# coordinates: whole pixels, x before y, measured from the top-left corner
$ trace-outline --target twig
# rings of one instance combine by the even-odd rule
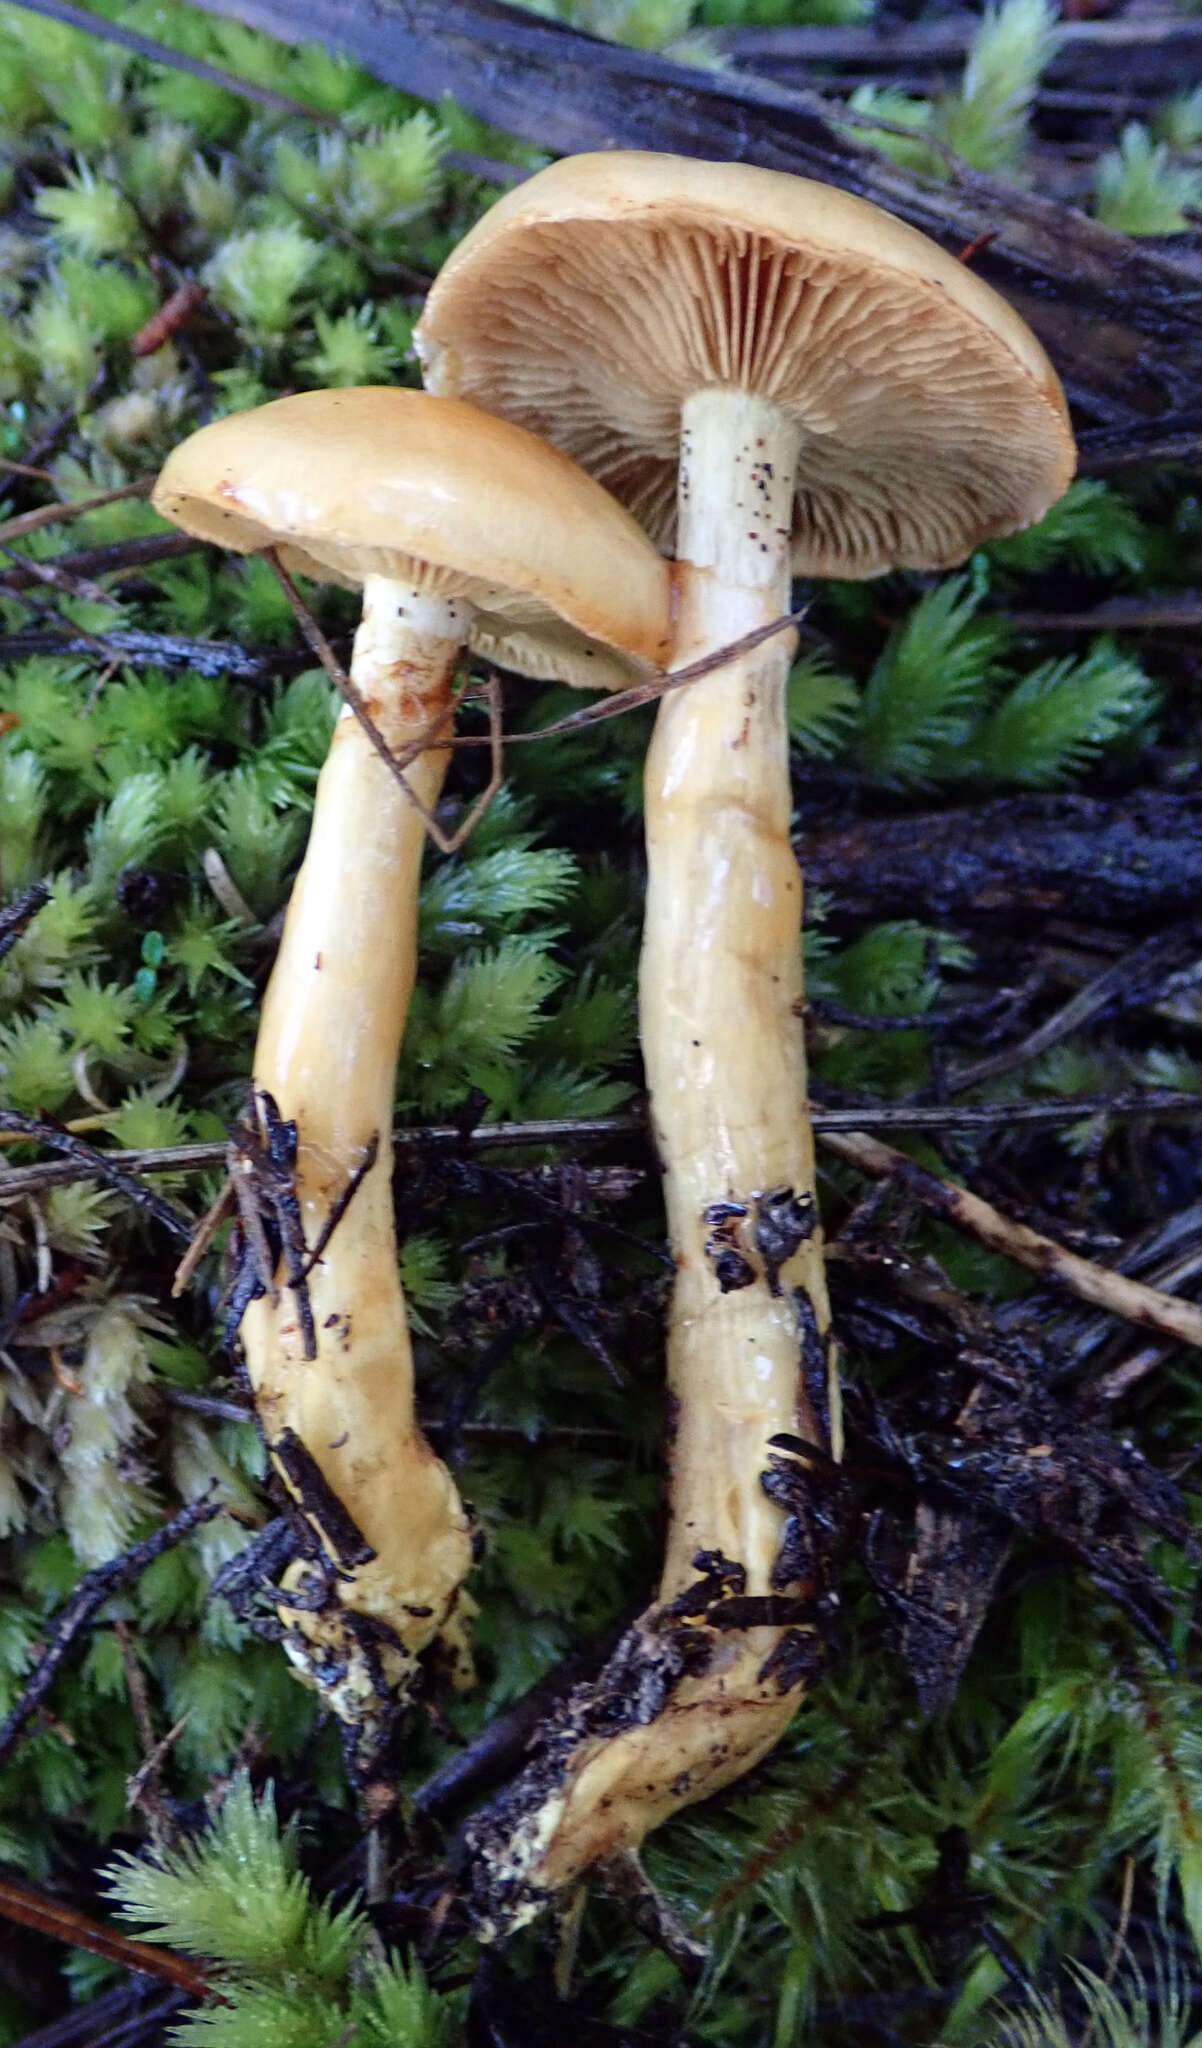
[[[186,1724],[188,1716],[179,1719],[161,1740],[155,1736],[145,1675],[139,1662],[131,1631],[126,1621],[118,1616],[112,1623],[120,1649],[132,1714],[143,1752],[143,1763],[127,1782],[126,1791],[127,1806],[132,1810],[144,1809],[155,1845],[161,1849],[171,1842],[175,1832],[164,1794],[161,1771],[163,1761]]]
[[[1114,631],[1129,632],[1192,630],[1202,624],[1202,591],[1185,591],[1174,595],[1109,599],[1091,608],[1075,611],[1007,610],[1005,614],[1008,625],[1017,632],[1034,634]],[[1202,454],[1202,440],[1200,436],[1198,451]]]
[[[202,551],[209,544],[179,532],[135,536],[122,541],[103,544],[64,553],[56,558],[57,567],[90,575],[111,574],[115,579],[158,562]],[[14,568],[0,573],[0,589],[18,589],[30,580],[22,569]],[[54,512],[55,520],[78,509],[71,507],[40,508],[38,516],[42,524],[52,522],[41,519],[41,512]]]
[[[422,1414],[420,1423],[424,1434],[437,1446],[457,1439],[530,1451],[544,1447],[569,1448],[588,1455],[615,1457],[631,1450],[630,1435],[616,1428],[582,1425],[551,1425],[533,1437],[520,1425],[480,1421],[462,1421]],[[252,1404],[195,1393],[166,1385],[161,1391],[168,1404],[215,1420],[242,1423],[253,1422],[255,1412]]]
[[[138,358],[155,354],[178,332],[184,327],[204,302],[204,288],[196,278],[187,278],[170,293],[157,310],[131,339],[128,345],[131,356]]]
[[[454,701],[436,714],[424,731],[417,736],[401,758],[394,755],[372,717],[363,698],[349,673],[343,668],[279,558],[276,548],[269,547],[261,552],[281,586],[306,641],[363,730],[373,748],[409,802],[420,815],[433,842],[445,853],[455,852],[464,843],[500,789],[503,767],[500,693],[495,678],[488,686],[490,717],[488,738],[477,742],[491,747],[492,769],[488,785],[452,834],[447,835],[427,807],[419,800],[403,769],[431,744],[454,745],[453,741],[441,737],[456,708]]]
[[[9,634],[5,639],[5,657],[10,660],[40,653],[61,656],[99,656],[113,664],[189,667],[206,676],[227,674],[250,681],[262,681],[269,672],[267,663],[233,643],[200,641],[121,627],[98,636],[64,622],[60,633]]]
[[[6,457],[0,457],[0,473],[7,473],[40,481],[53,486],[56,481],[52,473],[44,469]]]
[[[1106,1095],[1054,1098],[1042,1102],[959,1105],[899,1104],[811,1107],[811,1124],[820,1133],[858,1130],[943,1131],[1054,1127],[1104,1113],[1115,1117],[1202,1118],[1202,1096],[1183,1091],[1149,1089]],[[640,1114],[480,1125],[468,1133],[455,1124],[395,1127],[391,1140],[396,1150],[419,1147],[467,1151],[575,1146],[614,1138],[645,1135],[646,1125]],[[220,1140],[176,1146],[91,1154],[86,1146],[79,1150],[120,1172],[190,1174],[224,1166],[227,1148]],[[92,1178],[112,1178],[85,1162],[50,1161],[0,1172],[0,1200],[15,1199],[45,1188]]]
[[[40,562],[19,554],[4,542],[0,541],[0,550],[17,568],[23,578],[29,578],[62,594],[92,603],[112,606],[115,601],[112,594],[91,579],[71,573],[52,563]]]
[[[190,1242],[173,1275],[171,1294],[173,1299],[180,1297],[188,1286],[201,1260],[210,1247],[221,1224],[230,1215],[235,1203],[234,1179],[228,1173],[217,1195],[197,1225]]]
[[[67,1178],[96,1178],[112,1186],[178,1237],[188,1242],[192,1235],[192,1222],[172,1205],[145,1188],[110,1155],[97,1150],[73,1135],[42,1120],[0,1106],[0,1130],[14,1133],[65,1154],[80,1170]],[[5,1178],[0,1174],[0,1193]]]
[[[536,742],[593,726],[658,701],[663,695],[700,679],[754,651],[764,643],[803,622],[809,607],[803,607],[795,613],[784,614],[681,669],[658,672],[646,681],[602,699],[548,725],[526,731],[505,733],[503,737],[506,745]],[[481,735],[457,735],[451,744],[458,748],[479,747],[490,743]]]
[[[892,1147],[862,1132],[826,1133],[821,1138],[826,1147],[873,1177],[892,1179],[922,1205],[975,1235],[980,1241],[1081,1297],[1131,1322],[1195,1346],[1202,1346],[1202,1308],[1087,1260],[1027,1226],[1013,1221],[980,1197],[922,1167]]]
[[[958,1094],[1016,1070],[1072,1033],[1122,997],[1125,1006],[1142,998],[1184,960],[1196,957],[1202,942],[1202,927],[1195,923],[1160,934],[1125,953],[1116,963],[1076,992],[1070,1000],[1020,1042],[946,1076],[947,1092]]]
[[[1125,1858],[1119,1917],[1102,1981],[1106,1991],[1110,1991],[1114,1983],[1126,1945],[1133,1900],[1135,1876],[1135,1857],[1129,1853]],[[1079,2048],[1090,2048],[1102,2017],[1103,2006],[1099,2003],[1093,2006],[1087,2027],[1080,2040]]]
[[[1128,468],[1154,463],[1195,462],[1202,454],[1202,412],[1168,413],[1159,419],[1116,427],[1087,430],[1079,436],[1079,474],[1101,478]]]
[[[997,1017],[999,1012],[1008,1017],[1015,1008],[1025,1009],[1044,983],[1042,973],[1028,977],[1021,989],[1005,988],[985,996],[946,1007],[906,1013],[888,1012],[874,1013],[855,1010],[829,998],[809,999],[807,1010],[820,1023],[853,1029],[871,1034],[884,1034],[920,1030],[932,1034],[944,1034],[967,1024]]]
[[[135,497],[148,497],[154,485],[154,477],[140,479],[83,500],[71,501],[40,507],[0,523],[0,542],[7,543],[48,526],[67,523],[113,503]]]
[[[197,1394],[165,1383],[160,1390],[169,1405],[202,1415],[209,1419],[242,1423],[253,1421],[255,1411],[250,1403]]]
[[[149,1987],[127,1977],[113,1990],[90,2001],[83,2007],[73,2006],[65,2016],[21,2037],[12,2048],[135,2048],[155,2034],[155,2030],[178,2013],[186,1994],[177,1989],[150,1994]]]
[[[33,919],[49,900],[52,892],[49,883],[37,882],[26,889],[9,905],[0,912],[0,960],[4,959],[16,944]]]
[[[6,1878],[0,1878],[0,1916],[173,1986],[201,1999],[210,1995],[210,1984],[193,1963],[172,1951],[135,1940],[80,1911]]]
[[[580,1681],[597,1675],[640,1610],[641,1603],[626,1612],[602,1634],[545,1673],[524,1695],[488,1723],[482,1732],[463,1749],[450,1756],[413,1794],[414,1804],[421,1811],[435,1816],[459,1808],[507,1777],[524,1758],[534,1734],[547,1723],[552,1708]]]
[[[123,1552],[120,1556],[86,1574],[54,1621],[52,1637],[48,1638],[31,1677],[0,1729],[0,1765],[9,1757],[28,1722],[51,1689],[59,1669],[74,1644],[112,1594],[133,1581],[161,1555],[188,1534],[226,1510],[223,1503],[203,1499],[185,1507],[151,1537]]]

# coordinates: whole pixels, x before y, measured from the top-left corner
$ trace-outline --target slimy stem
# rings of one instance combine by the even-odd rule
[[[758,1484],[769,1437],[786,1430],[822,1445],[822,1425],[798,1370],[800,1335],[826,1332],[829,1316],[816,1215],[801,1009],[802,883],[789,838],[791,807],[784,697],[793,636],[783,635],[662,702],[644,776],[649,886],[640,985],[641,1036],[677,1275],[668,1334],[668,1377],[677,1405],[670,1534],[660,1596],[670,1600],[695,1576],[694,1552],[714,1548],[746,1567],[749,1592],[767,1592],[780,1541],[781,1516]],[[796,430],[767,403],[737,392],[709,389],[685,406],[679,498],[679,618],[673,663],[694,661],[788,611],[791,510],[798,444]]]
[[[348,1722],[369,1717],[381,1670],[390,1691],[400,1690],[419,1653],[438,1636],[469,1670],[460,1588],[473,1556],[470,1524],[450,1475],[416,1428],[411,1346],[398,1271],[393,1214],[391,1129],[396,1064],[415,976],[417,899],[425,826],[352,715],[343,710],[319,781],[311,832],[265,1001],[254,1063],[254,1081],[298,1127],[296,1186],[307,1245],[312,1246],[375,1142],[377,1153],[308,1277],[318,1357],[307,1361],[294,1298],[281,1281],[277,1307],[262,1297],[248,1308],[241,1332],[264,1433],[334,1569],[335,1594],[315,1611],[287,1608],[292,1654],[322,1682],[322,1667],[340,1672],[330,1701]],[[350,674],[392,752],[401,753],[449,703],[454,666],[469,625],[464,608],[378,576],[367,579]],[[431,747],[406,768],[406,776],[424,807],[436,805],[450,757],[448,747]],[[327,1497],[339,1505],[371,1557],[351,1556]],[[318,1476],[310,1494],[296,1479],[296,1447]],[[371,1655],[355,1655],[356,1616],[367,1621]],[[292,1586],[305,1584],[305,1567],[293,1567]]]
[[[658,1602],[629,1633],[595,1687],[581,1691],[523,1780],[472,1825],[483,1927],[496,1933],[530,1919],[547,1897],[605,1858],[629,1855],[670,1814],[731,1782],[764,1756],[786,1728],[818,1656],[812,1608],[823,1577],[806,1503],[807,1466],[771,1443],[782,1435],[838,1457],[838,1417],[808,1115],[801,1003],[801,878],[788,840],[791,809],[784,696],[792,642],[783,635],[662,700],[645,776],[649,887],[640,982],[641,1034],[677,1273],[668,1332],[668,1375],[674,1406],[669,1537]],[[684,407],[679,503],[677,667],[730,644],[788,609],[791,506],[799,444],[796,429],[769,404],[730,389],[701,392]]]

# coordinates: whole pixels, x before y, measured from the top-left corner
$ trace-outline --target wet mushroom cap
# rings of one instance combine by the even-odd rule
[[[632,516],[564,454],[521,428],[463,403],[405,389],[363,387],[292,395],[205,426],[172,451],[151,500],[160,514],[187,532],[238,553],[275,546],[289,571],[355,589],[375,574],[475,608],[472,645],[528,674],[557,674],[572,682],[620,687],[665,658],[668,623],[668,572]]]
[[[718,385],[750,391],[773,402],[802,430],[791,543],[794,573],[861,579],[892,567],[941,568],[962,560],[978,544],[1035,522],[1061,494],[1073,475],[1074,451],[1062,390],[1042,347],[1007,302],[935,243],[878,208],[833,187],[759,168],[631,151],[564,158],[505,196],[466,237],[434,282],[416,337],[430,389],[474,402],[555,441],[629,506],[660,546],[673,548],[681,405],[693,392]]]

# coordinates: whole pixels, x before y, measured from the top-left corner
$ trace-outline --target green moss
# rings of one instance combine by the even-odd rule
[[[178,2021],[181,2040],[266,2048],[460,2041],[464,1981],[475,1965],[467,1942],[429,1930],[431,1976],[384,1955],[344,1896],[323,1903],[315,1879],[356,1841],[338,1745],[278,1652],[206,1595],[212,1576],[270,1513],[262,1446],[250,1425],[178,1407],[181,1394],[240,1399],[215,1333],[219,1253],[165,1323],[173,1255],[119,1192],[79,1183],[7,1206],[0,1227],[3,1280],[34,1299],[0,1417],[0,1522],[9,1574],[0,1611],[0,1707],[10,1703],[85,1565],[213,1484],[237,1510],[162,1558],[113,1602],[0,1783],[0,1853],[40,1882],[72,1888],[114,1830],[137,1837],[123,1787],[142,1759],[113,1620],[129,1621],[159,1734],[188,1716],[163,1765],[171,1801],[197,1822],[161,1867],[123,1864],[119,1882],[143,1927],[216,1963],[233,2002]],[[1026,2041],[1025,2026],[1086,1992],[1063,1974],[998,2012],[999,1967],[970,1920],[953,1954],[925,1920],[881,1926],[881,1915],[926,1908],[944,1830],[960,1827],[991,1924],[1037,1976],[1052,1957],[1108,1955],[1125,1857],[1167,1912],[1175,1970],[1200,1922],[1196,1653],[1179,1624],[1180,1674],[1161,1672],[1113,1610],[1039,1554],[1006,1583],[952,1714],[925,1725],[870,1588],[850,1573],[836,1667],[763,1773],[654,1840],[648,1867],[714,1952],[696,1995],[611,1906],[589,1907],[576,1970],[584,2006],[622,2028],[748,2048],[864,2038],[855,2001],[910,1987],[896,2027],[908,2042]],[[335,132],[0,7],[0,164],[21,212],[0,233],[0,452],[18,462],[75,405],[46,456],[54,486],[4,474],[5,514],[148,474],[177,433],[300,384],[416,377],[408,354],[420,280],[486,203],[483,181],[446,168],[447,147],[532,166],[539,154],[448,106],[424,109],[326,52],[287,49],[168,0],[104,0],[113,16],[336,115]],[[250,647],[257,678],[49,656],[0,670],[0,866],[5,896],[45,876],[54,893],[0,968],[0,1089],[9,1105],[62,1118],[91,1143],[139,1146],[221,1137],[244,1108],[258,1005],[332,727],[335,700],[320,671],[296,675],[293,618],[266,569],[200,556],[142,565],[104,607],[64,602],[61,615]],[[397,1177],[423,1413],[468,1418],[460,1478],[492,1540],[477,1577],[480,1691],[407,1729],[396,1778],[402,1788],[559,1661],[643,1594],[656,1571],[661,1509],[663,1220],[645,1152],[632,1145],[517,1173],[495,1153],[420,1156]],[[990,546],[961,574],[816,590],[787,700],[802,822],[1071,783],[1091,768],[1120,784],[1158,730],[1166,774],[1195,767],[1189,679],[1173,647],[1029,638],[1007,615],[1196,581],[1202,542],[1189,480],[1169,470],[1150,484],[1078,482],[1038,528]],[[435,1120],[599,1114],[638,1100],[635,981],[641,901],[640,780],[650,715],[511,750],[507,787],[461,855],[429,858],[422,895],[419,980],[398,1088],[402,1115]],[[987,931],[967,938],[925,907],[882,924],[809,905],[816,1090],[890,1099],[939,1081],[940,1011],[990,991],[1002,975]],[[852,101],[898,160],[942,176],[941,140],[993,171],[1024,172],[1032,97],[1055,35],[1046,10],[1026,0],[986,15],[958,92],[932,100],[865,87]],[[1001,1086],[1007,1100],[1093,1093],[1119,1081],[1197,1090],[1197,1051],[1179,1019],[1160,1016],[1138,1042],[1086,1030]],[[1099,214],[1141,232],[1179,232],[1194,177],[1189,94],[1096,166]],[[865,17],[861,0],[729,0],[583,8],[572,14],[591,30],[657,48],[699,25]],[[146,231],[207,282],[208,304],[165,352],[135,366],[127,344],[168,287],[147,263]],[[1032,1154],[1077,1217],[1059,1167],[1077,1161],[1085,1230],[1132,1227],[1119,1171],[1090,1205],[1088,1175],[1102,1131],[1091,1117]],[[908,1250],[996,1309],[1027,1283],[947,1230],[906,1222]],[[162,530],[137,499],[15,543],[37,561]],[[1158,1462],[1190,1457],[1201,1419],[1185,1368],[1148,1384],[1147,1439]],[[238,1777],[208,1831],[197,1802],[232,1772],[253,1728],[256,1766],[302,1819],[289,1831]],[[420,1824],[394,1877],[397,1897],[438,1897],[440,1847]],[[506,720],[527,729],[580,706],[574,693],[515,687]],[[156,1177],[155,1186],[198,1216],[218,1188],[219,1173]],[[957,1151],[960,1170],[1011,1171],[1011,1136]],[[855,1378],[926,1369],[900,1337],[892,1366],[851,1356]],[[55,615],[4,590],[0,616],[10,632]],[[354,612],[342,594],[313,593],[324,624],[342,641]],[[908,1026],[882,1032],[821,1020],[821,1003]],[[212,893],[213,849],[249,909],[248,920]],[[468,755],[452,770],[457,801],[479,787]],[[1171,1553],[1165,1569],[1189,1598],[1194,1565]],[[833,1181],[829,1213],[864,1190]],[[40,1257],[64,1294],[43,1300]]]

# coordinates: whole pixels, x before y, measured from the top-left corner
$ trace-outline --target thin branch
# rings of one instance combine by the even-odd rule
[[[0,1106],[0,1131],[10,1132],[66,1154],[76,1169],[68,1179],[93,1178],[109,1184],[186,1243],[191,1239],[193,1227],[190,1220],[173,1206],[145,1188],[112,1155],[96,1150],[72,1134],[42,1120]],[[0,1190],[7,1176],[0,1175]]]
[[[110,1597],[139,1576],[155,1560],[189,1533],[226,1511],[224,1503],[201,1499],[184,1508],[150,1537],[85,1575],[62,1610],[54,1618],[50,1635],[30,1679],[0,1728],[0,1766],[9,1758],[27,1724],[49,1692],[66,1657]]]
[[[49,883],[39,881],[26,889],[0,912],[0,960],[4,959],[16,944],[34,918],[49,900],[52,892]]]
[[[421,802],[405,775],[402,766],[372,718],[353,679],[338,660],[288,572],[284,568],[274,547],[268,547],[261,552],[283,590],[306,642],[365,733],[366,737],[409,803],[421,817],[430,836],[447,851],[445,836],[429,809]],[[426,732],[417,737],[405,758],[412,760],[440,733],[448,715],[445,710],[436,715]],[[496,749],[497,739],[494,733],[486,743]]]
[[[37,561],[21,555],[1,540],[0,551],[14,564],[22,578],[29,578],[62,594],[92,603],[111,606],[115,603],[113,595],[91,579],[65,570],[53,563]]]
[[[135,497],[148,497],[156,479],[148,476],[83,500],[73,501],[40,507],[0,523],[0,542],[7,543],[48,526],[67,523],[113,503]]]
[[[133,629],[117,629],[100,636],[88,633],[63,620],[63,630],[18,632],[5,635],[5,659],[10,661],[36,655],[97,657],[120,666],[189,667],[206,677],[227,674],[248,682],[260,683],[290,666],[286,650],[265,660],[232,643],[194,640]]]
[[[1135,632],[1193,630],[1202,624],[1202,590],[1159,596],[1109,599],[1091,608],[1072,611],[1034,610],[1028,611],[1006,610],[1007,624],[1017,632],[1035,634],[1093,632]],[[1201,437],[1198,451],[1202,453]]]
[[[89,2001],[85,2006],[73,2006],[65,2016],[22,2036],[12,2048],[138,2048],[155,2035],[155,2029],[177,2014],[186,1995],[177,1989],[150,1994],[149,1987],[127,1977],[115,1989]]]
[[[507,745],[537,742],[593,726],[655,702],[666,693],[694,682],[747,655],[782,632],[798,626],[806,617],[808,606],[794,613],[784,614],[679,670],[659,671],[644,682],[608,696],[544,727],[502,735]],[[452,744],[457,748],[488,746],[488,738],[478,735],[457,735]]]
[[[1202,928],[1194,923],[1158,935],[1124,953],[1118,961],[1079,990],[1021,1042],[953,1072],[945,1080],[949,1093],[957,1094],[1007,1074],[1024,1065],[1118,1001],[1126,1007],[1158,988],[1175,968],[1196,956],[1202,943]]]
[[[1202,454],[1202,412],[1192,411],[1166,414],[1148,422],[1088,430],[1079,436],[1079,474],[1102,478],[1129,468],[1156,463],[1196,462]]]
[[[66,552],[55,558],[57,567],[73,573],[77,571],[87,575],[110,574],[116,579],[159,562],[200,552],[209,544],[176,530],[161,533],[135,536],[127,539]],[[0,572],[0,589],[20,589],[33,579],[20,567]],[[61,515],[57,507],[39,509],[54,513],[56,521]],[[66,507],[63,512],[74,512],[77,507]]]
[[[1109,1095],[1052,1098],[1044,1102],[959,1105],[899,1104],[828,1107],[813,1103],[810,1122],[817,1132],[873,1130],[950,1131],[1054,1127],[1098,1115],[1128,1118],[1202,1118],[1202,1097],[1190,1092],[1148,1089]],[[391,1135],[394,1149],[421,1148],[474,1151],[568,1146],[645,1134],[646,1124],[639,1114],[481,1125],[466,1133],[459,1125],[397,1126]],[[225,1165],[226,1144],[215,1141],[169,1147],[124,1150],[89,1155],[106,1163],[103,1175],[87,1162],[50,1161],[0,1172],[0,1200],[16,1199],[39,1190],[91,1178],[112,1178],[112,1172],[187,1174],[208,1171]]]
[[[1032,1229],[1005,1216],[984,1199],[922,1167],[897,1150],[862,1132],[822,1133],[824,1146],[872,1177],[892,1179],[923,1206],[977,1237],[981,1242],[1095,1305],[1138,1325],[1195,1346],[1202,1346],[1202,1308],[1087,1260]]]
[[[204,1998],[210,1995],[210,1984],[193,1963],[173,1951],[138,1941],[78,1910],[6,1878],[0,1877],[0,1916],[187,1992],[191,1996]]]

